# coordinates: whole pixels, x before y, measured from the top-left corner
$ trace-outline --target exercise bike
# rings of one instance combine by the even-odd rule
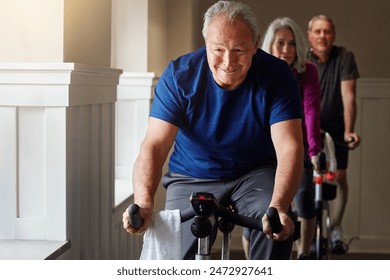
[[[180,212],[180,218],[182,223],[187,221],[193,219],[191,226],[191,231],[194,236],[198,238],[198,249],[194,259],[199,260],[211,260],[211,253],[210,238],[212,231],[213,223],[216,222],[219,230],[223,233],[221,259],[226,260],[230,259],[230,255],[231,233],[236,225],[262,231],[262,224],[261,220],[241,215],[237,213],[231,208],[220,205],[213,194],[205,192],[198,192],[191,195],[190,200],[192,207],[188,211]],[[278,233],[283,229],[280,221],[278,212],[276,208],[269,207],[266,212],[273,232]],[[135,204],[131,204],[128,209],[129,215],[129,223],[135,228],[141,227],[142,223],[139,213],[139,207]]]
[[[337,167],[334,144],[333,140],[329,134],[325,132],[324,135],[324,149],[319,153],[320,169],[320,173],[314,170],[313,177],[315,192],[315,200],[316,218],[315,235],[312,246],[311,254],[313,259],[321,260],[322,259],[328,259],[330,254],[331,246],[330,233],[331,235],[331,217],[329,201],[333,200],[336,196],[337,186],[334,181],[336,177],[335,170],[336,172]]]

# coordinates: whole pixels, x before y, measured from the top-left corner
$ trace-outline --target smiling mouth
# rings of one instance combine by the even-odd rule
[[[222,68],[218,68],[227,74],[232,74],[236,72],[237,72],[238,69],[228,70]]]

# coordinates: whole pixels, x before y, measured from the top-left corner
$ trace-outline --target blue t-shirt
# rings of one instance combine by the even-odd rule
[[[244,82],[237,88],[233,90],[224,90],[217,85],[213,78],[207,62],[206,51],[204,47],[195,52],[185,55],[170,63],[157,83],[150,116],[169,122],[179,128],[174,147],[169,163],[169,171],[197,178],[224,179],[231,179],[242,175],[259,166],[276,163],[276,157],[271,138],[270,126],[275,123],[290,119],[301,118],[301,107],[297,84],[291,70],[285,62],[270,55],[259,49],[253,58],[251,67]]]

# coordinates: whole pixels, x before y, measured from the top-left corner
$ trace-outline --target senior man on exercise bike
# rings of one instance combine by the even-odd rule
[[[259,37],[255,17],[247,5],[232,1],[219,1],[208,9],[204,16],[203,35],[206,46],[170,62],[156,85],[147,133],[134,166],[134,202],[140,206],[140,214],[145,224],[138,230],[129,225],[127,210],[123,215],[123,226],[129,233],[139,234],[145,231],[152,221],[155,194],[162,175],[162,168],[173,145],[174,149],[169,161],[169,172],[163,176],[163,184],[166,189],[166,209],[179,209],[183,212],[190,207],[189,196],[194,192],[211,192],[220,203],[232,205],[237,213],[262,220],[263,231],[251,230],[249,259],[290,259],[294,226],[289,214],[292,200],[295,194],[303,168],[303,148],[300,98],[294,76],[286,63],[258,49]],[[193,259],[197,248],[197,239],[191,234],[190,221],[182,224],[183,234],[182,259]],[[273,233],[265,213],[268,207],[276,207],[283,227],[280,233]]]

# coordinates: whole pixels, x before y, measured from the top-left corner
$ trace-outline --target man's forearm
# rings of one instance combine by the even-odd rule
[[[290,208],[292,201],[294,197],[300,181],[303,170],[303,150],[302,153],[298,152],[290,153],[290,155],[282,157],[283,159],[283,163],[278,160],[278,166],[276,171],[275,182],[275,187],[270,207],[273,206],[286,212]],[[297,150],[300,151],[300,149]]]
[[[276,170],[274,190],[270,206],[276,207],[277,209],[286,213],[289,208],[294,197],[302,174],[303,166],[303,158],[304,152],[303,145],[302,124],[300,119],[286,121],[277,123],[271,126],[272,137],[276,153],[278,166]]]
[[[137,158],[134,165],[133,174],[134,201],[142,207],[147,208],[153,208],[154,204],[154,197],[158,186],[161,179],[162,171],[162,166],[164,163],[164,161],[153,155],[153,151],[144,150],[143,152],[141,149],[141,152]]]
[[[345,107],[344,110],[344,117],[345,133],[350,133],[354,132],[354,128],[356,119],[356,104],[353,99],[353,101],[350,101],[350,104]]]
[[[357,114],[356,95],[356,81],[354,80],[348,80],[346,81],[342,81],[341,87],[342,91],[342,96],[344,112],[343,111],[344,117],[344,125],[345,129],[344,132],[346,133],[350,133],[354,132],[354,128]]]

